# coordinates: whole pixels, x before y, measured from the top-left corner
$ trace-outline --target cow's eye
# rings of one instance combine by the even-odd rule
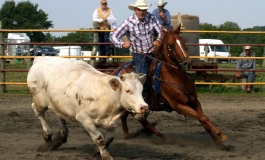
[[[126,90],[127,95],[128,94],[132,94],[131,90]]]

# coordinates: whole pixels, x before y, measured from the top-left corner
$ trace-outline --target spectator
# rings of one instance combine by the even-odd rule
[[[113,14],[112,10],[107,5],[107,0],[101,0],[100,5],[100,7],[96,9],[95,10],[93,14],[93,25],[96,26],[97,29],[104,30],[110,30],[112,27],[115,31],[116,27],[116,19]],[[108,31],[104,32],[98,32],[98,42],[103,43],[108,43],[110,42],[109,39],[110,32]],[[106,56],[104,55],[110,56],[111,54],[110,45],[99,45],[99,55],[102,56]],[[102,58],[101,57],[100,62],[104,63],[106,62],[106,58]]]
[[[250,70],[255,70],[256,68],[256,60],[254,59],[239,59],[237,65],[237,69],[243,70],[247,70],[249,71],[238,72],[236,73],[236,77],[244,77],[246,78],[248,83],[253,83],[254,81],[255,76],[255,72]],[[240,55],[240,57],[254,57],[256,56],[255,52],[251,51],[251,46],[246,46],[245,45],[244,50]],[[246,85],[246,91],[250,93],[250,92],[254,92],[254,86],[252,85]]]
[[[164,8],[167,3],[167,2],[162,1],[164,0],[158,0],[157,6],[159,7],[155,9],[154,9],[152,13],[152,14],[156,16],[157,19],[159,20],[160,24],[166,28],[170,29],[174,29],[173,28],[171,25],[170,12],[166,9],[164,9]]]

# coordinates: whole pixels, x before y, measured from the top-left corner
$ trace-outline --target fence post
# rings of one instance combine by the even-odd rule
[[[98,47],[97,45],[93,45],[91,54],[92,56],[96,56],[97,55]],[[93,35],[93,42],[96,43],[98,42],[98,32],[94,32]],[[93,22],[93,29],[98,29],[99,27],[98,26],[98,22],[94,21]],[[93,66],[95,66],[95,63],[96,59],[95,58],[91,58],[90,64]]]
[[[29,59],[26,59],[27,67],[27,69],[30,69],[31,65],[31,58],[27,58]],[[30,45],[27,45],[27,56],[30,56]]]
[[[1,70],[5,70],[5,60],[3,57],[0,62]],[[0,72],[1,73],[0,78],[1,76],[1,82],[5,82],[6,80],[6,76],[4,71],[2,72]],[[0,45],[0,56],[4,56],[5,55],[4,52],[4,45]],[[6,93],[6,86],[7,85],[3,84],[2,83],[0,93]],[[3,34],[4,33],[0,32],[0,43],[3,43],[4,41]],[[0,20],[0,29],[2,29],[2,23]]]
[[[265,57],[265,47],[263,47],[263,57]],[[264,69],[265,66],[265,59],[263,59],[263,64],[262,65]]]

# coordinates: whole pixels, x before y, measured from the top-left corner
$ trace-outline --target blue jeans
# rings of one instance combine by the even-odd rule
[[[149,66],[152,61],[152,58],[151,58],[147,56],[144,58],[145,55],[136,53],[132,53],[134,64],[135,62],[135,72],[138,73],[148,74]]]
[[[150,63],[151,65],[152,60],[153,59],[147,56],[145,58],[145,55],[136,53],[133,53],[132,56],[133,56],[133,60],[135,64],[135,72],[138,73],[142,73],[147,75],[148,73]],[[143,94],[144,98],[147,98],[148,90],[149,89],[148,85],[145,80],[145,82],[143,86]]]
[[[110,32],[98,32],[98,42],[101,43],[108,43],[110,42],[109,38]],[[103,44],[99,45],[99,55],[102,56],[109,55],[110,53],[110,45],[108,44],[104,44],[102,45]],[[100,61],[107,61],[105,60],[107,59],[104,58],[100,59]]]
[[[247,82],[249,83],[253,83],[254,81],[255,76],[254,72],[243,72],[242,71],[241,76],[243,76],[247,78]],[[253,85],[249,85],[251,86],[251,91],[255,90],[254,89],[254,86]]]

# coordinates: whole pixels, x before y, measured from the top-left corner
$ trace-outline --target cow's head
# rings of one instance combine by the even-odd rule
[[[120,75],[120,79],[118,82],[115,78],[110,81],[110,83],[113,89],[116,90],[120,89],[121,92],[120,97],[120,102],[123,107],[130,112],[135,113],[143,113],[148,111],[149,109],[148,105],[144,100],[142,96],[143,86],[143,84],[146,78],[146,75],[142,74],[138,74],[131,72],[133,73],[126,73],[121,76]]]

